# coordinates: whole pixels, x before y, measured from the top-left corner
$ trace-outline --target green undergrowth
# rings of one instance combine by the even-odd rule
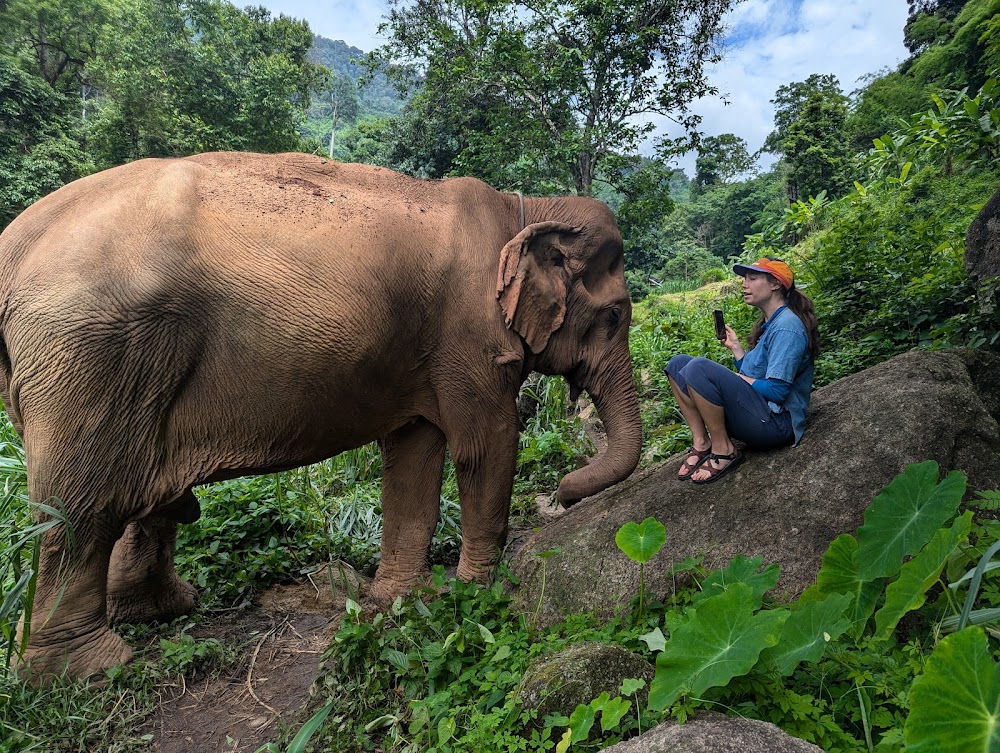
[[[766,597],[778,580],[778,567],[740,556],[721,570],[706,572],[693,560],[674,567],[691,575],[691,585],[662,601],[635,599],[628,610],[603,626],[584,615],[574,615],[549,628],[535,627],[532,615],[515,613],[503,582],[488,588],[446,580],[439,569],[433,587],[370,617],[353,602],[323,660],[324,670],[315,687],[315,703],[329,713],[314,736],[315,750],[362,751],[596,751],[669,718],[684,720],[701,708],[765,720],[832,753],[907,749],[963,752],[996,750],[993,729],[1000,721],[997,647],[985,638],[996,633],[1000,608],[988,550],[1000,539],[1000,526],[991,521],[974,525],[971,512],[960,512],[966,478],[956,471],[941,479],[935,462],[912,465],[874,500],[857,535],[844,534],[829,545],[816,583],[791,604],[776,604]],[[646,705],[638,705],[638,683],[624,683],[617,698],[605,693],[590,703],[541,718],[521,702],[518,686],[533,660],[585,639],[616,643],[647,658],[657,668]],[[643,566],[663,544],[662,526],[651,520],[623,527],[618,539],[622,552]],[[942,728],[938,701],[930,701],[931,693],[958,694],[967,702],[947,706],[954,721]]]

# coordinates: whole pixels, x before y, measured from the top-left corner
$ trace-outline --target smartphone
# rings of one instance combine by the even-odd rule
[[[713,310],[716,338],[724,342],[727,336],[724,318],[723,311],[719,310]]]

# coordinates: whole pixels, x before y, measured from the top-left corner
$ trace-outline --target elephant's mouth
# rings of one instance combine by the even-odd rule
[[[582,370],[582,363],[570,371],[563,375],[570,387],[570,394],[569,398],[571,403],[575,403],[585,389],[580,384],[580,373]]]

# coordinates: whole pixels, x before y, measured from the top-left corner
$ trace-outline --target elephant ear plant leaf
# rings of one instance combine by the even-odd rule
[[[760,556],[751,558],[739,555],[732,559],[726,567],[712,572],[701,583],[701,592],[697,594],[692,605],[697,606],[709,598],[725,591],[735,583],[743,583],[753,588],[755,608],[760,609],[764,594],[776,585],[780,574],[778,565],[771,563],[758,573],[764,558]]]
[[[801,661],[814,662],[822,658],[828,644],[849,629],[851,622],[845,615],[852,603],[852,595],[834,593],[820,600],[806,603],[790,613],[784,624],[779,642],[773,647],[764,649],[760,656],[762,662],[772,667],[782,676],[790,676]]]
[[[638,622],[642,617],[644,601],[644,565],[664,546],[666,538],[665,527],[653,517],[648,517],[641,523],[629,522],[622,526],[616,533],[615,540],[619,549],[640,566],[639,585],[639,600],[636,621]]]
[[[942,639],[928,659],[924,673],[914,681],[909,694],[910,713],[905,723],[904,732],[907,753],[1000,753],[1000,666],[992,660],[985,633],[979,627],[970,627]]]
[[[912,559],[902,566],[899,578],[888,586],[884,606],[875,614],[876,628],[875,637],[884,640],[889,638],[899,621],[907,612],[917,609],[924,604],[927,591],[935,584],[952,554],[959,545],[967,540],[972,524],[972,512],[968,511],[954,522],[951,528],[941,528],[934,535],[929,543]]]
[[[916,554],[946,522],[954,516],[965,492],[966,478],[960,471],[952,471],[938,484],[939,468],[935,461],[928,461],[908,466],[905,471],[888,484],[865,511],[865,523],[858,531],[858,549],[855,556],[860,579],[867,582],[896,575],[905,556]]]
[[[817,577],[817,583],[807,589],[798,600],[800,604],[817,601],[830,594],[847,594],[851,596],[851,601],[847,616],[851,623],[850,632],[855,638],[859,637],[874,610],[876,602],[882,591],[883,579],[867,582],[860,578],[855,560],[858,543],[852,534],[842,534],[832,542],[822,557],[821,567]]]
[[[675,628],[665,650],[656,657],[656,672],[650,689],[649,706],[652,710],[663,710],[684,694],[698,695],[709,688],[726,684],[733,678],[748,673],[756,663],[762,650],[777,644],[785,621],[789,614],[787,610],[769,610],[754,614],[755,596],[752,587],[743,583],[735,583],[728,590],[704,601],[688,620]]]

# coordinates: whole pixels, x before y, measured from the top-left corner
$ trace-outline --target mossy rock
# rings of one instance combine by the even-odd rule
[[[644,679],[646,686],[638,692],[638,703],[645,707],[649,685],[656,670],[648,661],[620,646],[598,642],[581,642],[556,653],[542,657],[527,670],[521,685],[521,698],[526,707],[539,710],[538,719],[555,712],[569,716],[579,704],[587,704],[605,691],[612,697],[620,695],[620,686],[624,679]]]

